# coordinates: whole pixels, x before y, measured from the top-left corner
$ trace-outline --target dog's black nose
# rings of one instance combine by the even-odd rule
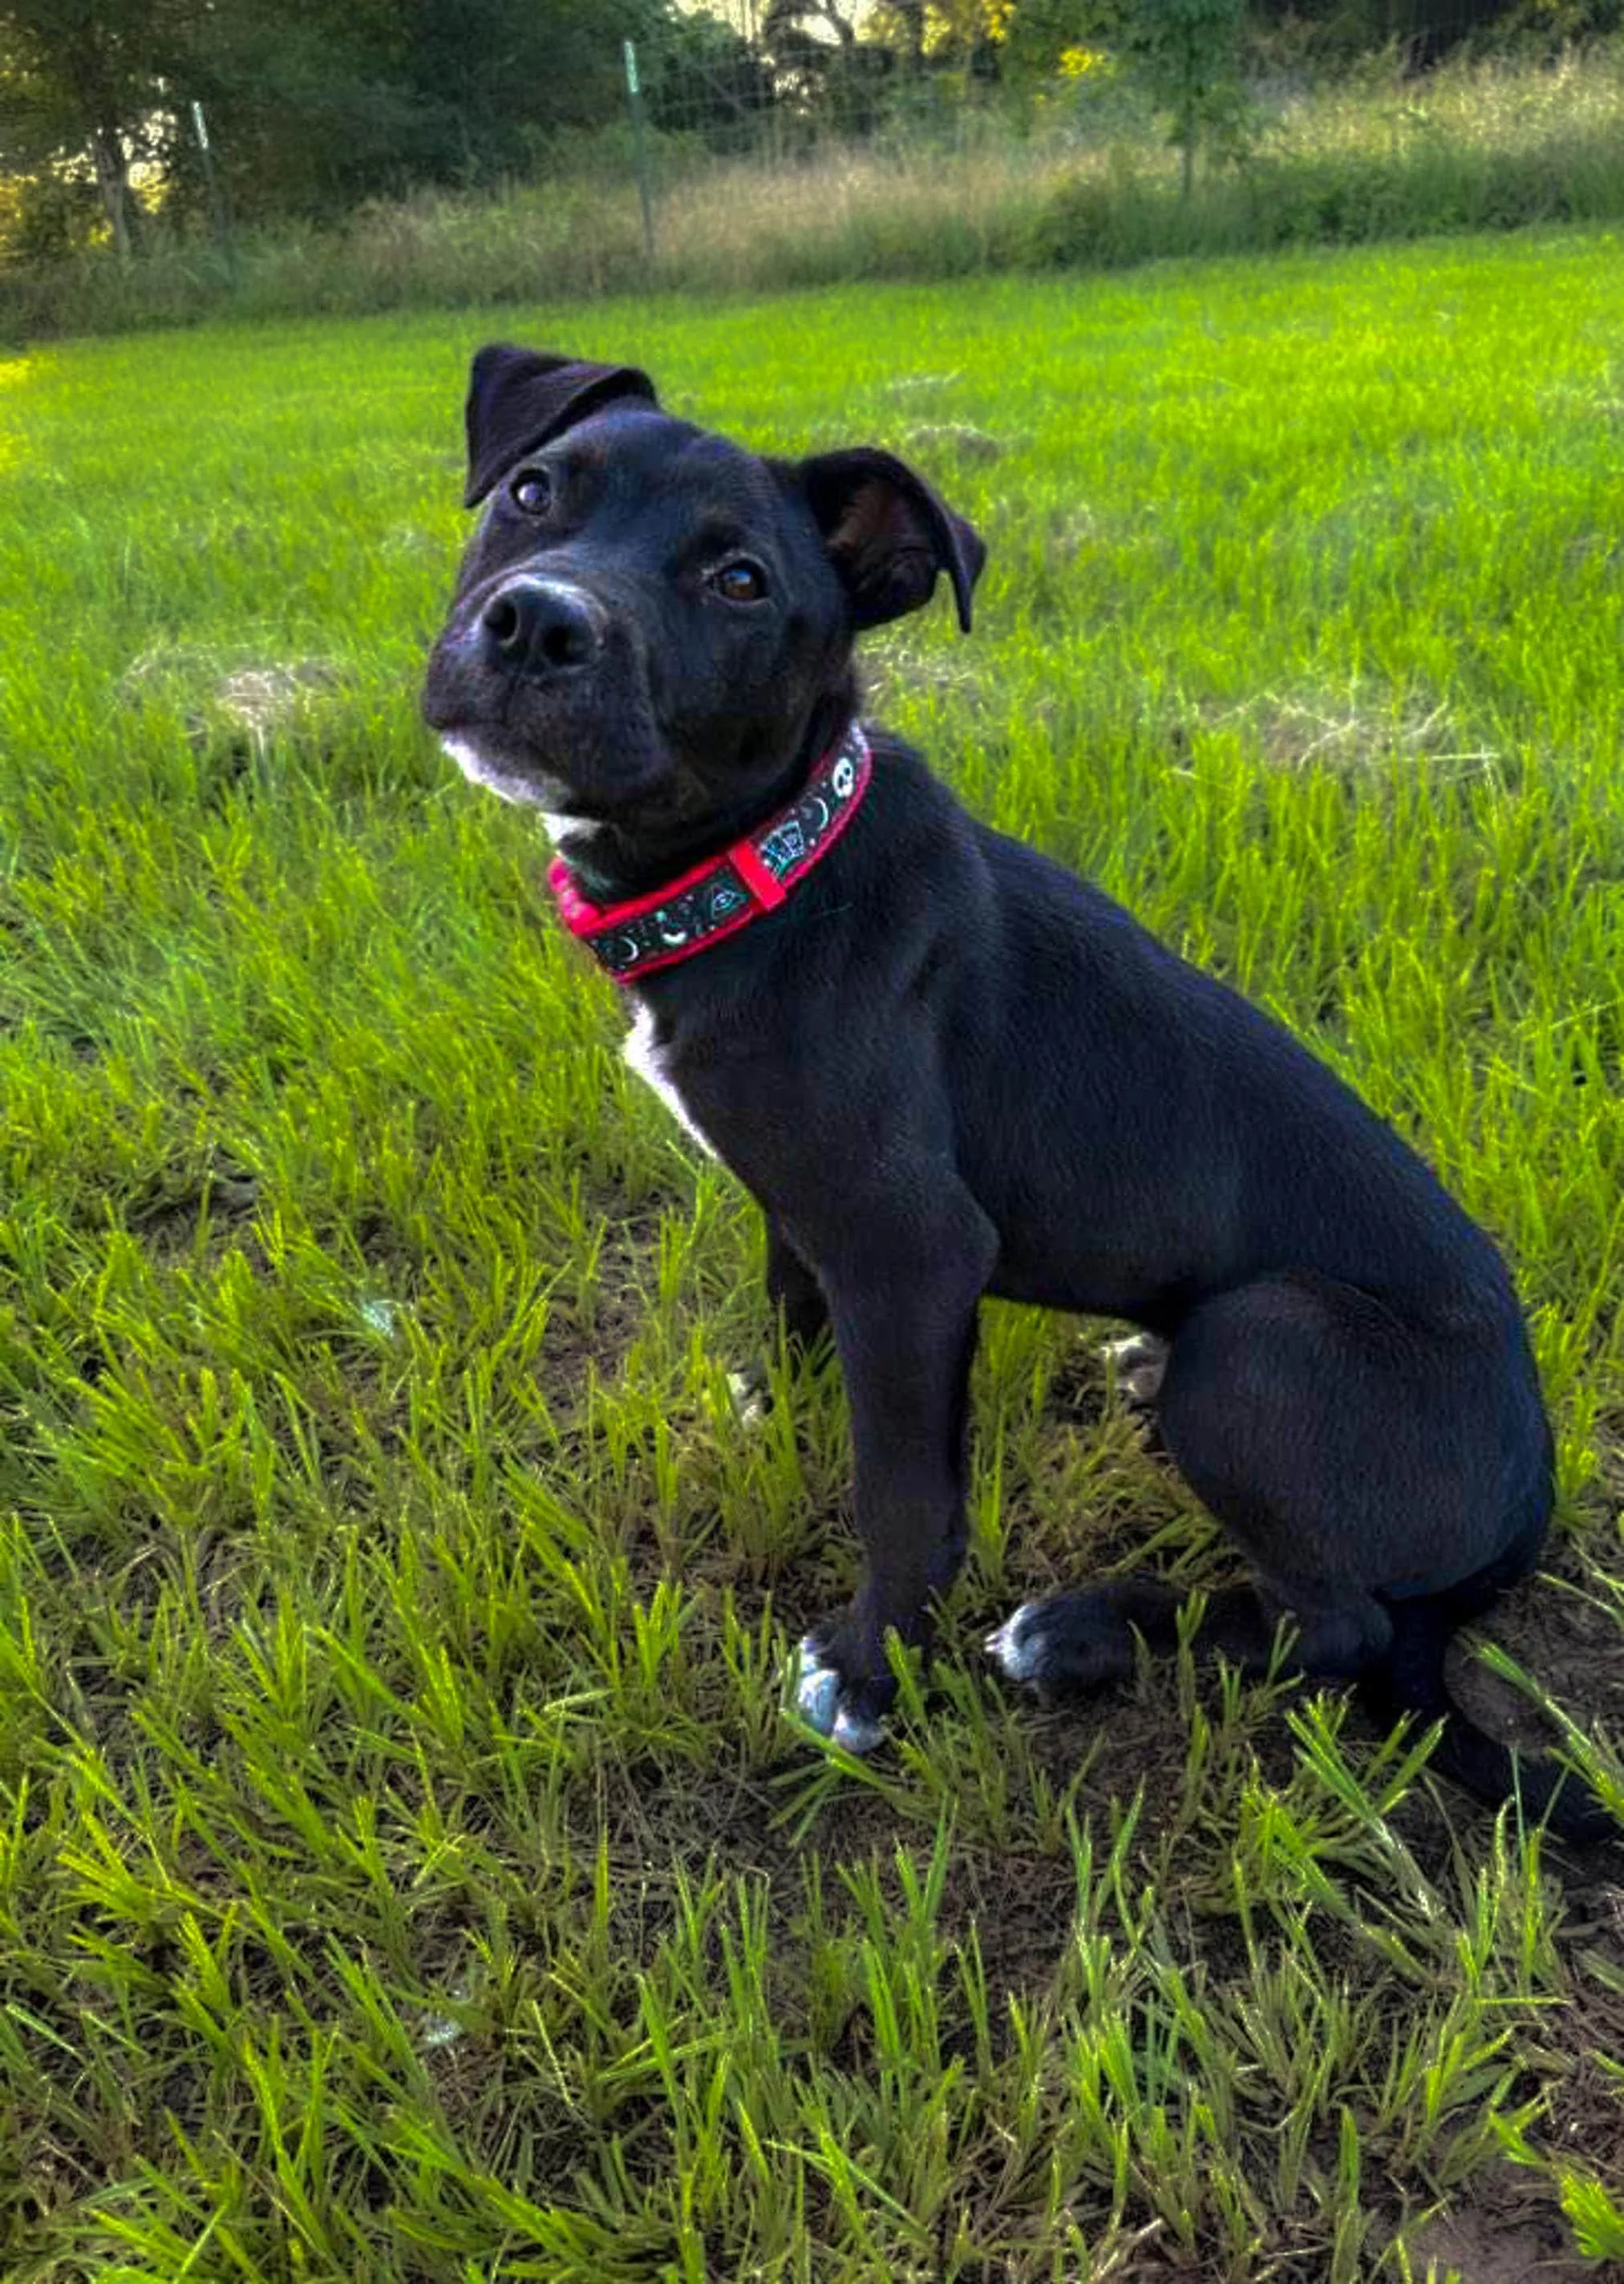
[[[488,662],[503,670],[540,679],[572,672],[589,665],[596,656],[602,640],[598,615],[589,598],[573,588],[521,578],[509,583],[487,602],[480,619],[481,639]]]

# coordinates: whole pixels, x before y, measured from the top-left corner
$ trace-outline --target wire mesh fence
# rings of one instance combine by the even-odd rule
[[[1362,49],[1260,12],[1275,0],[1193,0],[1206,27],[1201,55],[1151,38],[1158,8],[1176,31],[1192,0],[1120,0],[1116,32],[1081,37],[1073,0],[964,0],[963,37],[945,38],[946,0],[913,17],[902,0],[875,0],[855,28],[845,0],[720,0],[733,14],[648,12],[590,39],[572,66],[570,104],[533,75],[505,80],[482,156],[455,87],[428,110],[367,102],[347,143],[258,87],[142,115],[149,157],[125,168],[123,233],[98,216],[95,176],[35,176],[35,241],[7,221],[0,148],[0,330],[14,334],[183,320],[224,305],[263,314],[604,295],[655,286],[746,292],[860,278],[944,277],[1000,269],[1116,266],[1172,254],[1231,254],[1624,215],[1624,40],[1484,42],[1480,18],[1459,13],[1425,27],[1425,64],[1412,19]],[[1425,0],[1343,0],[1392,11]]]
[[[1044,15],[1045,37],[1014,36],[1022,17],[996,0],[961,12],[967,28],[960,39],[909,39],[925,14],[896,5],[868,14],[862,35],[838,4],[796,6],[792,0],[734,0],[734,14],[672,17],[623,47],[623,101],[617,118],[605,113],[589,163],[608,171],[618,160],[638,184],[651,253],[657,246],[663,207],[728,161],[755,176],[800,180],[815,199],[837,175],[882,174],[913,191],[967,169],[1004,176],[1174,180],[1187,197],[1200,180],[1266,170],[1282,161],[1361,156],[1405,167],[1428,145],[1517,154],[1597,121],[1598,91],[1610,116],[1619,92],[1617,68],[1585,67],[1580,50],[1494,27],[1495,0],[1467,0],[1464,12],[1433,15],[1424,0],[1369,0],[1374,13],[1359,28],[1347,13],[1330,25],[1245,10],[1239,0],[1210,0],[1205,26],[1191,31],[1189,8],[1168,10],[1159,46],[1155,0],[1122,12],[1115,37],[1068,35],[1066,8]]]

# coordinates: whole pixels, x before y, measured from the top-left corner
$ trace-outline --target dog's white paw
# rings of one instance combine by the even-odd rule
[[[1115,1376],[1119,1391],[1129,1406],[1148,1408],[1159,1396],[1169,1358],[1168,1344],[1153,1334],[1136,1334],[1102,1344],[1098,1353]]]
[[[1039,1606],[1030,1602],[1019,1606],[1000,1626],[985,1638],[984,1649],[1008,1678],[1021,1684],[1034,1680],[1041,1664],[1041,1654],[1031,1621]]]
[[[796,1690],[796,1707],[802,1718],[817,1733],[825,1736],[832,1735],[838,1710],[840,1678],[835,1669],[821,1664],[808,1639],[800,1644],[800,1662]]]
[[[753,1430],[765,1421],[770,1408],[770,1397],[768,1388],[759,1376],[745,1371],[733,1371],[727,1374],[727,1388],[735,1416],[742,1426]]]
[[[881,1722],[856,1713],[842,1702],[842,1679],[837,1670],[823,1664],[808,1639],[800,1644],[800,1663],[796,1691],[796,1707],[802,1719],[817,1733],[854,1755],[863,1756],[874,1750],[883,1740],[884,1729]]]

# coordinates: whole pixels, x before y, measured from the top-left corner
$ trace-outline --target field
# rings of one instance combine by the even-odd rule
[[[909,1682],[891,1745],[861,1767],[796,1734],[781,1710],[787,1645],[851,1576],[839,1388],[804,1374],[758,1428],[735,1417],[725,1377],[766,1340],[753,1212],[620,1064],[622,1012],[550,919],[535,827],[465,787],[415,721],[416,681],[457,547],[463,361],[490,332],[647,363],[675,405],[776,450],[877,440],[915,457],[990,541],[978,633],[960,642],[943,606],[871,646],[875,710],[925,743],[980,812],[1093,872],[1162,934],[1276,1010],[1419,1145],[1513,1258],[1559,1431],[1561,1506],[1545,1578],[1507,1600],[1459,1686],[1508,1734],[1558,1737],[1624,1802],[1624,1172],[1620,437],[1624,411],[1624,247],[1581,232],[1063,282],[870,288],[725,308],[624,303],[86,343],[1,364],[0,977],[0,2271],[7,2279],[427,2284],[1105,2279],[1570,2280],[1624,2253],[1624,1920],[1616,1856],[1572,1857],[1427,1779],[1420,1739],[1384,1740],[1335,1696],[1162,1667],[1101,1701],[1043,1711],[1000,1693],[978,1644],[1015,1600],[1143,1554],[1196,1588],[1226,1575],[1213,1531],[1111,1398],[1090,1328],[989,1309],[978,1373],[973,1550],[929,1679]]]

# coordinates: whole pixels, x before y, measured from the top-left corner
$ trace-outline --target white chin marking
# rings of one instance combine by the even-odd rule
[[[516,805],[536,806],[535,791],[523,780],[489,763],[470,741],[458,737],[444,737],[441,745],[469,781],[496,794],[499,798]]]
[[[563,854],[581,850],[582,844],[597,829],[597,821],[545,807],[535,787],[529,782],[499,768],[486,759],[471,741],[460,737],[443,737],[441,744],[469,781],[490,791],[507,802],[535,810],[554,846]]]

